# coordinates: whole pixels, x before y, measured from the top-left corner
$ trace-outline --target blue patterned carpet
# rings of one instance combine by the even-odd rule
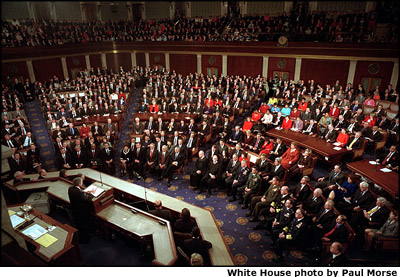
[[[48,171],[57,169],[57,165],[55,153],[53,144],[41,111],[40,104],[38,100],[34,100],[25,104],[25,111],[27,115],[32,131],[32,132],[36,139],[37,144],[40,150],[42,161],[42,167]]]

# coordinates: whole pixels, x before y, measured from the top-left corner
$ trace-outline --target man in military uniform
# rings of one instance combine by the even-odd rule
[[[264,228],[267,230],[265,234],[270,235],[272,231],[272,228],[278,229],[282,229],[287,226],[288,226],[291,221],[293,220],[295,211],[294,213],[293,207],[295,203],[293,199],[290,198],[286,200],[284,205],[282,209],[276,209],[277,212],[266,217],[260,223],[253,227],[253,230],[258,230]]]
[[[252,196],[258,192],[261,182],[261,177],[258,173],[258,169],[254,166],[252,169],[251,174],[249,174],[246,184],[246,185],[239,188],[238,191],[239,196],[240,200],[239,204],[243,204],[242,209],[244,209],[248,208],[248,204]]]
[[[246,184],[248,177],[248,176],[250,172],[247,166],[247,161],[243,159],[241,162],[241,165],[237,172],[237,173],[231,184],[228,184],[227,182],[228,188],[231,187],[230,195],[232,195],[232,198],[228,201],[231,202],[236,201],[236,195],[238,191],[238,189]]]
[[[253,221],[258,221],[258,216],[261,209],[270,206],[271,203],[278,200],[280,192],[279,181],[280,180],[278,176],[275,176],[270,182],[271,182],[271,184],[268,189],[264,194],[263,196],[256,196],[251,199],[250,204],[250,211],[245,215],[248,216],[253,216],[253,217],[250,221],[255,222]]]
[[[288,246],[300,246],[304,242],[307,235],[307,225],[304,219],[304,215],[305,213],[303,209],[297,209],[295,213],[295,218],[288,226],[284,227],[282,232],[277,232],[273,231],[272,239],[274,244],[276,257],[273,261],[283,261],[283,249]]]

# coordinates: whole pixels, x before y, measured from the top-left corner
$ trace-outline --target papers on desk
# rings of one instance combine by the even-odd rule
[[[103,190],[105,189],[100,188],[95,185],[91,184],[93,185],[91,185],[84,190],[85,192],[90,193],[95,197],[97,197],[106,190]]]
[[[36,240],[48,232],[46,229],[41,226],[37,224],[35,224],[26,229],[27,230],[22,231],[22,233],[30,237],[35,240]]]
[[[252,163],[256,163],[257,161],[257,156],[253,155],[250,155],[250,162]]]
[[[135,140],[135,142],[140,142],[140,137],[136,137]]]
[[[103,114],[104,117],[108,117],[110,115],[108,114]]]
[[[332,144],[336,146],[341,146],[341,143],[340,142],[336,142],[334,143]]]
[[[10,216],[11,223],[13,228],[15,228],[19,225],[26,221],[25,219],[20,217],[15,214],[14,214]]]
[[[15,214],[16,214],[16,212],[12,210],[8,210],[9,217],[10,216],[11,216]]]
[[[380,164],[374,161],[370,161],[368,162],[372,165],[375,165]]]
[[[36,242],[43,246],[47,248],[48,247],[58,240],[57,238],[47,233],[46,233],[36,240]]]
[[[384,168],[380,169],[381,171],[387,173],[388,172],[392,172],[392,170],[387,168]]]
[[[79,117],[77,117],[76,120],[80,121],[82,119]]]
[[[338,146],[334,147],[333,149],[338,151],[342,149],[341,147],[336,147]]]
[[[79,97],[84,97],[85,95],[85,93],[84,92],[80,92],[78,93]]]

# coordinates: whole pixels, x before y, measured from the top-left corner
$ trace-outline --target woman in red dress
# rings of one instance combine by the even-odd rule
[[[336,140],[338,142],[341,144],[341,147],[344,147],[347,143],[349,139],[349,135],[347,133],[345,128],[342,128],[341,131],[338,136]]]
[[[281,164],[284,169],[289,170],[292,165],[296,163],[300,156],[300,151],[296,148],[296,144],[293,142],[292,142],[290,147],[281,157],[282,159]]]
[[[87,123],[83,123],[81,128],[80,131],[80,135],[82,138],[83,139],[87,138],[88,136],[89,131],[90,133],[90,127],[85,124]]]
[[[376,118],[374,113],[372,113],[364,119],[363,122],[367,122],[369,123],[369,127],[371,127],[375,125],[376,125]]]
[[[292,126],[292,122],[287,115],[283,121],[281,127],[283,129],[290,129]]]
[[[260,121],[261,115],[258,111],[259,110],[255,110],[252,115],[251,120],[255,122],[257,122],[259,119]]]
[[[253,125],[252,121],[251,123],[251,118],[249,117],[247,117],[246,120],[243,125],[242,130],[244,132],[248,131],[246,130],[251,130],[251,129]]]
[[[152,105],[150,105],[149,112],[151,113],[155,113],[159,112],[159,108],[155,100],[153,100],[152,103]]]
[[[267,138],[263,145],[259,154],[260,154],[260,155],[264,153],[268,156],[270,152],[271,152],[274,147],[274,140],[271,136],[268,140]]]

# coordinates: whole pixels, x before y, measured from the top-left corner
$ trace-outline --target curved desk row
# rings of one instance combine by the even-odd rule
[[[209,251],[211,263],[214,265],[229,266],[235,265],[233,257],[228,247],[212,213],[202,208],[151,190],[147,190],[147,200],[152,203],[160,199],[163,203],[164,207],[179,214],[183,208],[188,208],[191,212],[192,217],[196,219],[197,225],[199,226],[203,238],[211,242],[213,246]],[[145,199],[145,193],[143,187],[97,171],[89,168],[83,169],[68,170],[69,175],[74,175],[81,173],[93,180],[101,182],[121,192],[141,199]],[[65,181],[50,182],[40,182],[21,184],[13,188],[17,190],[21,190],[38,188],[48,186],[48,193],[60,199],[66,200],[68,195],[68,187]],[[118,205],[126,205],[120,202],[116,201],[114,202],[118,207],[114,206],[107,211],[120,211],[122,215],[127,215],[126,211]],[[54,177],[58,177],[59,172],[48,172],[48,178]],[[106,219],[113,219],[113,217],[108,218],[102,213],[100,214]],[[37,175],[33,174],[25,177],[37,177]],[[128,212],[132,217],[132,211]],[[153,236],[153,239],[157,238]]]

